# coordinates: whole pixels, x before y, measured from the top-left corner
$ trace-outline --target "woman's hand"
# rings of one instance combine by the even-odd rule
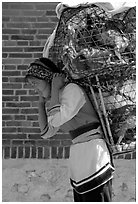
[[[65,83],[65,76],[62,74],[56,73],[53,75],[52,84],[52,89],[60,90],[64,85]]]

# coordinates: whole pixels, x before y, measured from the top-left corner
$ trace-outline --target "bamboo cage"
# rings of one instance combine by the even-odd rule
[[[105,133],[108,137],[108,141],[113,148],[115,153],[126,151],[135,150],[136,146],[136,7],[132,7],[114,15],[103,8],[95,4],[84,4],[74,8],[67,8],[63,11],[59,20],[53,45],[50,49],[50,57],[62,71],[64,71],[69,78],[86,87],[90,88],[92,99],[94,102]]]

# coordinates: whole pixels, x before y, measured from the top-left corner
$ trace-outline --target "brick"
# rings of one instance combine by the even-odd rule
[[[14,93],[14,91],[12,90],[2,90],[2,95],[13,95]]]
[[[41,44],[41,42],[39,41],[34,41],[36,40],[32,41],[29,41],[29,45],[32,46],[40,46]]]
[[[10,147],[5,147],[4,150],[4,158],[6,159],[10,158]]]
[[[2,77],[2,82],[8,82],[8,77]]]
[[[19,41],[18,39],[17,44],[17,46],[28,46],[29,42],[24,40],[25,41]],[[12,42],[12,41],[11,40],[11,42]]]
[[[31,147],[31,158],[36,158],[36,147]]]
[[[17,68],[19,70],[26,70],[28,66],[24,65],[18,65]]]
[[[49,18],[45,16],[40,16],[42,17],[38,17],[36,18],[37,22],[48,22],[49,20]]]
[[[49,19],[50,22],[58,23],[58,18],[55,16],[50,16]]]
[[[2,2],[2,9],[8,9],[9,7],[9,2]]]
[[[50,147],[44,147],[44,156],[43,154],[44,158],[43,156],[44,159],[49,159],[50,157]]]
[[[9,40],[9,35],[2,35],[2,40]]]
[[[7,58],[8,56],[8,54],[6,53],[2,53],[2,58]]]
[[[12,147],[11,150],[11,158],[15,159],[17,154],[17,148],[16,147]]]
[[[30,23],[25,22],[24,24],[24,22],[20,23],[16,22],[13,23],[9,22],[11,23],[7,23],[7,27],[10,28],[30,28],[31,27]]]
[[[37,40],[46,40],[48,37],[48,35],[37,35],[35,36]]]
[[[5,121],[2,121],[2,127],[5,127],[6,125]]]
[[[12,140],[12,146],[23,146],[24,142],[24,140],[20,140],[16,139],[17,140]]]
[[[38,34],[41,34],[39,35],[44,34],[50,35],[52,33],[53,29],[46,28],[44,29],[40,29],[38,30]]]
[[[23,147],[18,147],[18,158],[23,158]]]
[[[9,120],[13,120],[13,115],[2,115],[2,120],[6,120],[4,121]]]
[[[62,159],[63,157],[63,147],[58,147],[58,151],[57,149],[58,153],[57,151],[57,157],[58,159]]]
[[[44,22],[46,23],[43,22],[39,23],[41,22],[37,23],[32,23],[32,27],[35,28],[43,28],[41,29],[46,28],[53,28],[54,29],[56,25],[56,23],[52,22],[54,23]]]
[[[19,113],[19,109],[15,108],[17,109],[13,108],[12,109],[10,108],[11,109],[7,108],[3,108],[2,113],[5,114],[15,114]]]
[[[24,83],[24,79],[25,81],[24,77],[15,76],[17,77],[10,76],[9,81],[11,83]],[[22,91],[24,90],[20,90],[18,91]],[[21,75],[21,74],[20,73],[20,75]]]
[[[32,56],[32,54],[26,53],[15,53],[11,54],[10,52],[9,57],[10,58],[31,58]]]
[[[10,47],[8,46],[13,47],[17,46],[17,42],[15,41],[4,41],[3,39],[2,46],[5,47]]]
[[[2,100],[5,101],[18,101],[18,97],[16,96],[2,96]]]
[[[23,48],[15,47],[3,47],[2,50],[4,52],[23,52]]]
[[[15,70],[16,68],[16,66],[14,65],[5,65],[4,68],[6,70]]]
[[[27,59],[29,58],[25,59],[24,59],[22,63],[22,64],[27,65],[31,63],[31,62],[35,60],[35,58]],[[23,73],[22,71],[22,75],[26,76],[25,75],[26,73],[25,71],[23,75]]]
[[[136,152],[133,152],[132,155],[132,159],[136,159]]]
[[[8,126],[12,127],[13,126],[14,127],[15,125],[15,127],[20,126],[21,126],[21,122],[17,121],[7,121],[6,124],[7,128]]]
[[[131,153],[127,153],[125,156],[125,159],[131,159]]]
[[[21,114],[38,114],[38,109],[32,108],[28,108],[30,109],[21,109]]]
[[[11,144],[11,140],[7,139],[3,139],[2,142],[2,146],[10,146]]]
[[[52,137],[52,139],[56,139],[65,140],[71,140],[71,136],[67,133],[57,133],[56,135]],[[60,131],[59,130],[59,132],[60,132]]]
[[[20,59],[11,59],[7,58],[9,59],[3,59],[2,62],[4,64],[8,64],[12,65],[11,64],[15,65],[19,64],[17,65],[22,64],[22,60]]]
[[[47,10],[46,12],[46,16],[55,16],[55,11],[53,10],[54,11],[50,10]]]
[[[15,95],[27,95],[27,91],[25,90],[16,90],[15,93]],[[27,104],[28,104],[28,103],[27,102]]]
[[[69,140],[62,140],[61,143],[62,146],[70,146],[72,143],[71,139]]]
[[[43,56],[42,53],[33,53],[33,57],[36,58],[41,58]]]
[[[14,115],[14,119],[17,120],[25,120],[26,118],[26,116],[24,115],[19,114],[21,115]]]
[[[45,4],[45,3],[34,4],[37,11],[38,10],[55,10],[56,6],[57,6],[58,2],[49,2]]]
[[[27,16],[29,17],[23,16],[14,17],[16,16],[12,17],[11,16],[11,21],[14,22],[21,22],[19,23],[24,22],[36,22],[36,17],[31,17]]]
[[[34,101],[36,102],[32,102],[32,107],[34,107],[38,108],[38,101]]]
[[[50,144],[49,145],[49,140],[47,139],[48,140],[44,139],[39,139],[41,140],[36,140],[36,146],[49,146]]]
[[[11,40],[26,40],[24,41],[29,40],[34,40],[34,36],[32,35],[12,35],[11,38]]]
[[[41,139],[40,134],[39,132],[39,134],[33,133],[35,134],[32,133],[30,134],[28,134],[27,138],[32,139]]]
[[[38,147],[38,159],[42,159],[43,157],[43,148],[42,147]]]
[[[24,34],[36,34],[37,32],[37,30],[35,29],[21,29],[21,33]]]
[[[57,140],[53,139],[55,140],[51,139],[49,141],[49,145],[52,146],[60,146],[60,140]]]
[[[36,145],[36,141],[34,140],[25,140],[24,143],[26,146],[35,146]]]
[[[124,155],[118,155],[117,159],[124,159]]]
[[[70,147],[65,147],[64,149],[65,153],[64,157],[65,159],[69,158],[70,151]]]
[[[4,84],[2,85],[3,89],[21,89],[22,88],[22,84],[16,84],[18,83],[14,84],[10,83],[11,84]]]
[[[2,22],[6,22],[10,21],[10,17],[6,16],[3,16],[2,18]]]
[[[18,130],[18,132],[27,133],[40,133],[40,129],[38,128],[33,128],[29,127],[31,128],[25,127],[26,128],[22,127],[19,127]]]
[[[11,132],[10,132],[6,134],[7,133],[3,133],[2,135],[2,139],[26,139],[26,134],[22,133],[20,134],[15,132],[17,131],[15,129],[12,134]],[[15,133],[15,134],[14,135],[14,133]]]
[[[51,150],[51,157],[52,159],[56,159],[57,157],[57,147],[54,146],[54,148],[52,145]]]
[[[21,96],[20,100],[23,101],[38,101],[39,100],[39,96]]]
[[[32,17],[32,16],[36,17],[39,16],[43,16],[45,12],[44,11],[32,10],[26,11],[28,10],[23,10],[22,12],[23,16],[27,16]]]
[[[5,11],[5,8],[2,12],[2,15],[5,16],[19,16],[20,15],[20,11],[18,10],[14,10],[6,9]]]
[[[27,115],[27,122],[29,120],[33,121],[37,121],[38,119],[38,115]]]
[[[26,2],[27,3],[23,2],[18,2],[20,3],[16,2],[18,3],[12,2],[11,1],[10,8],[11,9],[24,10],[29,10],[33,9],[33,4]]]
[[[39,122],[32,122],[32,127],[39,127]]]
[[[3,71],[3,76],[19,76],[21,74],[20,71]]]
[[[14,29],[10,28],[12,29],[2,29],[2,33],[5,34],[19,34],[20,32],[20,30],[18,29]]]
[[[31,121],[21,121],[21,126],[26,127],[30,127],[31,125]]]
[[[43,51],[43,47],[26,47],[28,48],[24,48],[24,52],[42,52]]]
[[[6,102],[6,107],[30,107],[30,103],[26,103],[14,102],[8,102],[7,104]]]
[[[25,147],[25,158],[29,158],[30,156],[30,147]]]

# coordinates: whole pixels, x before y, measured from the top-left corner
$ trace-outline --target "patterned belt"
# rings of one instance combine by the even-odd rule
[[[103,139],[102,132],[101,128],[100,123],[90,123],[88,124],[83,126],[72,131],[70,131],[70,134],[72,138],[72,142],[73,144],[77,143],[84,142],[94,139]]]

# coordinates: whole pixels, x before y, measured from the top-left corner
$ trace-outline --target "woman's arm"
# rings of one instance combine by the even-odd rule
[[[43,97],[41,96],[39,96],[38,109],[39,107],[39,115],[38,119],[39,121],[39,125],[42,132],[46,127],[48,124],[47,116],[45,108],[45,101]]]
[[[64,83],[65,77],[61,74],[58,73],[54,74],[52,82],[51,93],[50,107],[54,107],[55,105],[59,105],[59,90],[64,86],[65,82]]]

